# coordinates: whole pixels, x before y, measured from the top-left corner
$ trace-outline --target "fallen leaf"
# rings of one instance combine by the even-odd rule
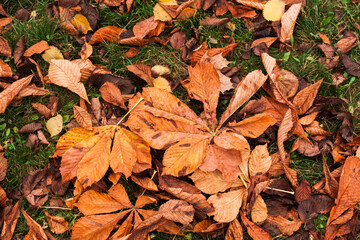
[[[50,137],[56,136],[57,135],[62,131],[63,127],[63,119],[61,115],[59,113],[58,115],[49,119],[46,123],[46,125],[47,129],[51,136]]]
[[[73,108],[74,113],[74,117],[81,127],[85,128],[86,129],[91,131],[92,129],[92,120],[90,115],[86,110],[81,107],[74,105]]]
[[[135,64],[126,66],[126,68],[137,76],[144,80],[148,83],[149,86],[153,86],[153,83],[151,73],[151,68],[145,64],[143,63],[137,63],[139,64]]]
[[[19,217],[20,215],[20,208],[19,210],[20,204],[20,200],[13,206],[12,206],[11,210],[6,216],[5,215],[3,220],[4,220],[0,237],[1,237],[2,240],[11,240]]]
[[[0,36],[0,54],[4,55],[9,58],[11,58],[12,54],[12,50],[8,42],[4,37]]]
[[[355,45],[356,47],[355,41],[356,43],[357,38],[354,32],[349,31],[345,31],[345,32],[342,38],[337,42],[336,47],[340,52],[340,53],[344,54],[351,50]]]
[[[32,106],[42,115],[47,119],[48,119],[52,116],[51,114],[51,110],[49,108],[42,104],[38,103],[32,103]]]
[[[209,216],[214,216],[214,220],[218,222],[226,223],[227,222],[231,222],[236,219],[237,216],[239,212],[239,210],[242,205],[242,199],[245,192],[245,191],[244,187],[243,189],[236,190],[225,193],[218,193],[209,197],[207,201],[215,208],[215,212],[208,213]]]
[[[241,226],[238,220],[236,219],[230,223],[228,228],[226,232],[225,240],[242,240],[243,238],[243,231]]]
[[[23,134],[31,133],[39,130],[42,129],[42,124],[40,123],[32,122],[34,123],[30,123],[23,126],[18,132],[18,133]]]
[[[46,215],[51,232],[55,233],[56,234],[61,234],[65,232],[69,229],[68,224],[68,223],[63,217],[57,216],[52,216],[47,212],[45,210],[45,215]]]
[[[118,106],[122,108],[126,109],[125,102],[124,104],[124,100],[122,97],[120,89],[114,84],[111,82],[105,82],[101,87],[99,90],[103,99],[107,102],[108,102],[114,105],[114,106]]]
[[[40,225],[35,221],[23,210],[21,210],[28,224],[30,229],[26,236],[25,235],[24,240],[36,239],[37,240],[48,240],[48,239],[44,231]]]
[[[240,211],[240,213],[241,219],[247,229],[249,235],[255,240],[269,240],[273,239],[270,234],[265,231],[258,226],[252,222],[246,217],[242,211]]]
[[[62,54],[58,48],[54,46],[50,46],[49,49],[45,50],[46,51],[42,54],[42,58],[47,62],[50,63],[51,59],[64,59],[64,58]]]
[[[138,185],[148,190],[154,191],[158,191],[158,187],[157,186],[153,181],[152,179],[146,177],[142,178],[137,177],[134,175],[132,175],[130,179]]]
[[[49,73],[48,77],[50,82],[57,85],[64,87],[77,94],[82,98],[88,102],[89,102],[84,85],[80,80],[81,75],[79,66],[75,63],[73,63],[68,60],[56,59],[52,59],[50,62]]]
[[[359,64],[354,61],[348,56],[344,54],[342,57],[342,60],[347,72],[352,75],[355,76],[360,77],[360,64]]]
[[[281,20],[285,10],[285,4],[283,1],[279,0],[271,0],[267,2],[266,3],[263,8],[263,15],[266,20],[271,21],[277,21]]]
[[[256,199],[254,204],[251,210],[251,218],[253,222],[258,223],[262,222],[266,220],[268,216],[268,212],[266,204],[260,194]]]
[[[152,80],[155,88],[156,86],[157,88],[171,92],[171,88],[169,82],[166,78],[160,76]]]
[[[295,232],[301,227],[302,221],[299,219],[295,219],[292,221],[289,220],[281,216],[272,215],[268,215],[268,216],[267,220],[273,223],[277,226],[278,226],[281,232],[285,235],[291,236]]]
[[[312,106],[316,96],[319,88],[322,82],[322,79],[314,84],[307,87],[297,93],[293,100],[293,103],[296,107],[299,115],[301,115],[305,114],[308,109]]]
[[[71,21],[75,28],[82,32],[83,34],[87,34],[88,32],[88,31],[92,30],[90,24],[88,20],[85,16],[81,14],[77,14]]]
[[[200,20],[200,24],[206,26],[217,26],[224,25],[230,21],[230,19],[228,18],[223,18],[219,19],[221,18],[212,17],[208,17],[202,20]]]
[[[103,27],[99,29],[94,33],[89,42],[91,45],[100,43],[108,41],[111,42],[117,42],[120,38],[121,33],[125,31],[124,29],[118,27],[112,26],[106,26],[108,27]]]
[[[0,62],[0,77],[12,77],[13,73],[9,65],[4,62],[1,59]]]
[[[329,39],[326,35],[319,32],[318,33],[318,34],[323,41],[324,45],[325,44],[331,45],[331,43]]]
[[[46,41],[44,40],[41,41],[33,45],[24,52],[23,56],[28,57],[30,57],[35,54],[39,54],[46,50],[50,48],[50,47]]]
[[[17,64],[20,59],[25,51],[25,36],[22,36],[18,41],[15,46],[13,54],[14,58],[14,63]]]
[[[293,33],[296,21],[297,18],[300,12],[302,5],[303,4],[293,4],[283,15],[281,18],[281,30],[280,41],[284,43],[290,40]]]
[[[7,107],[18,93],[19,93],[21,89],[28,85],[33,77],[33,75],[30,75],[28,76],[16,81],[0,93],[0,113],[4,113]],[[1,61],[0,63],[1,65]]]

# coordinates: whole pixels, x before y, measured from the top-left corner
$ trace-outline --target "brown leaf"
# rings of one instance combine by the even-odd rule
[[[47,212],[45,210],[45,214],[47,217],[48,222],[51,232],[52,232],[56,234],[61,234],[68,230],[69,230],[68,224],[69,224],[63,217],[57,216],[52,216]]]
[[[335,56],[334,55],[336,51],[336,50],[333,46],[326,44],[319,44],[318,46],[323,53],[324,53],[327,58],[331,58]]]
[[[85,128],[86,129],[91,131],[92,129],[92,120],[90,115],[86,110],[81,107],[74,105],[73,108],[74,113],[74,117],[81,127]]]
[[[205,214],[213,211],[213,209],[209,203],[206,200],[205,196],[194,186],[184,181],[179,180],[171,176],[163,176],[159,178],[159,188],[166,191],[171,194],[178,198],[187,202],[193,205],[195,209],[199,212],[203,212]]]
[[[18,132],[18,133],[22,134],[31,133],[39,130],[42,129],[42,124],[40,123],[32,122],[34,123],[30,123],[23,126]]]
[[[11,209],[9,213],[6,216],[5,215],[3,220],[4,220],[2,229],[1,234],[0,236],[2,240],[11,240],[12,238],[13,233],[14,233],[17,222],[20,215],[20,208],[19,210],[20,204],[20,199]]]
[[[5,178],[8,166],[7,160],[4,156],[4,153],[2,152],[0,152],[0,181],[4,180]]]
[[[207,62],[203,63],[199,62],[193,67],[189,66],[189,82],[184,85],[188,92],[190,97],[203,102],[205,116],[211,126],[213,130],[217,121],[216,118],[216,109],[220,92],[220,83],[219,76],[213,64]]]
[[[260,194],[256,199],[254,204],[251,210],[251,218],[253,222],[257,223],[265,221],[267,219],[268,213],[267,207],[265,202],[261,196]]]
[[[81,50],[79,54],[80,54],[82,60],[83,59],[87,59],[91,56],[93,52],[93,48],[89,43],[85,42],[83,45]]]
[[[81,74],[79,66],[75,63],[73,63],[68,60],[56,59],[52,59],[50,63],[49,72],[49,81],[54,84],[64,87],[77,94],[86,101],[90,103],[88,99],[84,85],[80,81]]]
[[[265,43],[267,47],[270,47],[277,39],[277,37],[263,37],[265,38],[260,38],[253,41],[251,45],[251,48],[253,48],[257,46],[261,43]]]
[[[110,82],[105,82],[101,87],[99,90],[103,99],[108,102],[116,106],[126,109],[126,107],[123,98],[122,98],[120,89],[114,84]]]
[[[255,240],[270,240],[272,239],[271,235],[253,223],[246,217],[242,211],[240,211],[240,213],[241,219],[247,229],[249,235]]]
[[[219,123],[219,126],[223,125],[228,118],[232,115],[248,100],[257,92],[264,83],[266,81],[267,77],[259,70],[255,70],[247,75],[238,85],[232,98],[229,104],[229,105],[223,114]]]
[[[17,64],[20,59],[25,51],[25,36],[22,36],[18,41],[15,46],[13,54],[14,58],[14,63]]]
[[[9,65],[4,62],[1,59],[0,62],[0,77],[12,77],[13,73]]]
[[[270,168],[272,162],[267,149],[267,145],[258,145],[252,150],[249,161],[249,172],[250,176],[254,176],[260,173],[261,174],[265,174]]]
[[[243,196],[245,192],[245,188],[241,188],[241,189],[228,192],[224,193],[218,193],[213,195],[209,197],[207,201],[215,208],[215,212],[208,213],[209,216],[214,216],[214,220],[218,222],[224,223],[234,221],[238,215],[240,207],[242,206],[242,202]]]
[[[144,80],[148,83],[149,86],[153,86],[152,78],[151,73],[151,68],[145,64],[143,63],[139,63],[135,64],[126,66],[126,68],[137,76]]]
[[[284,43],[288,41],[290,41],[290,37],[293,33],[296,21],[297,18],[300,12],[302,5],[303,4],[294,4],[282,15],[281,20],[281,30],[280,41]]]
[[[125,32],[125,29],[113,26],[106,26],[108,27],[103,27],[99,29],[94,33],[89,42],[90,45],[101,43],[106,41],[113,42],[117,42],[120,38],[121,33]]]
[[[200,20],[200,24],[206,26],[218,26],[223,25],[229,22],[231,20],[228,18],[221,18],[221,19],[214,17],[207,17],[207,18]]]
[[[24,52],[23,56],[28,57],[30,57],[35,54],[39,54],[46,50],[50,48],[50,47],[46,41],[44,40],[41,41],[33,45]]]
[[[225,240],[243,240],[243,231],[241,226],[238,220],[236,219],[230,223],[226,233]]]
[[[277,136],[277,143],[281,159],[284,163],[286,157],[286,153],[284,147],[284,141],[288,139],[289,136],[288,135],[294,125],[292,117],[291,109],[288,109],[286,112],[280,125],[279,128]]]
[[[154,191],[158,191],[158,187],[157,186],[153,181],[153,180],[147,177],[142,177],[144,178],[137,177],[134,175],[132,175],[130,179],[138,185],[148,190]]]
[[[319,151],[318,143],[314,142],[315,143],[310,143],[307,141],[303,139],[298,139],[299,147],[297,149],[300,153],[306,156],[311,157],[315,156],[319,154],[320,154],[320,149]]]
[[[136,37],[143,38],[148,35],[158,36],[162,31],[163,29],[159,31],[158,31],[154,34],[152,34],[154,31],[158,26],[160,23],[161,25],[163,24],[159,22],[161,21],[155,21],[153,16],[149,18],[139,22],[135,24],[135,25],[133,28],[133,32]]]
[[[0,93],[0,113],[4,113],[7,107],[11,102],[14,98],[20,91],[22,89],[29,84],[33,76],[34,75],[30,75],[28,76],[23,78],[13,83],[7,88]]]
[[[0,54],[4,55],[9,58],[11,58],[12,52],[12,50],[8,42],[4,37],[0,36]]]
[[[138,48],[128,48],[130,49],[126,52],[125,57],[127,58],[131,58],[135,56],[140,52],[140,49]]]
[[[314,121],[316,117],[319,112],[314,112],[310,114],[299,119],[299,123],[302,125],[309,125]]]
[[[337,42],[336,47],[340,52],[340,53],[344,54],[351,50],[352,48],[356,46],[355,41],[356,43],[357,38],[354,32],[348,31],[347,30],[344,34],[344,36]]]
[[[23,239],[24,240],[30,240],[34,239],[39,240],[48,240],[48,239],[44,231],[40,225],[35,221],[23,210],[21,210],[25,218],[30,229],[28,233]]]
[[[295,189],[295,198],[298,203],[299,203],[306,200],[311,198],[311,188],[309,183],[305,180],[303,181],[302,181],[300,185]]]
[[[230,180],[232,181],[226,181],[223,176],[221,172],[217,170],[210,172],[204,172],[200,170],[196,170],[190,177],[193,181],[195,184],[195,186],[203,192],[208,194],[212,194],[225,191],[231,187],[238,187],[243,185],[241,181],[240,180],[236,181]]]
[[[293,103],[296,107],[299,115],[302,115],[306,113],[306,112],[312,105],[318,92],[318,90],[322,82],[322,79],[314,84],[311,85],[303,89],[299,92],[296,95],[293,100]]]
[[[42,115],[47,119],[51,118],[52,114],[51,116],[51,110],[49,108],[42,104],[38,103],[32,103],[32,106]]]
[[[331,134],[323,129],[320,125],[318,121],[313,121],[311,124],[304,126],[304,130],[308,133],[313,136],[330,136]]]
[[[273,215],[268,215],[268,216],[267,220],[273,223],[277,226],[278,226],[281,232],[285,235],[291,236],[292,234],[298,230],[301,226],[302,222],[300,219],[296,219],[292,221],[289,220],[281,216]]]
[[[10,17],[6,17],[8,18],[0,18],[0,30],[4,27],[11,23],[13,19]]]
[[[354,61],[348,56],[347,55],[343,55],[342,58],[342,60],[347,72],[352,75],[355,76],[360,77],[360,65]]]
[[[360,194],[358,186],[360,183],[359,181],[360,177],[360,159],[352,156],[347,158],[343,167],[340,178],[338,194],[335,203],[336,205],[331,209],[330,216],[328,220],[328,225],[334,221],[348,209],[352,207],[360,201]]]

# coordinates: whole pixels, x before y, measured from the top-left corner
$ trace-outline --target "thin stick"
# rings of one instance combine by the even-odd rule
[[[155,169],[150,179],[153,180],[154,177],[157,172]],[[146,189],[144,189],[142,193],[139,195],[141,196],[145,193]]]
[[[141,101],[145,99],[141,97],[140,98],[136,104],[124,115],[116,125],[117,126],[132,112],[138,104],[140,104]]]
[[[53,209],[68,210],[73,210],[70,208],[63,207],[49,206],[40,206],[40,208],[49,209]]]
[[[279,189],[268,187],[265,188],[271,190],[272,190],[280,192],[288,193],[289,194],[294,195],[294,192],[292,191],[290,191]]]
[[[240,178],[245,187],[247,188],[247,185],[245,181],[242,176],[241,174],[240,177]],[[238,165],[239,168],[244,176],[245,176],[245,174],[240,165]]]

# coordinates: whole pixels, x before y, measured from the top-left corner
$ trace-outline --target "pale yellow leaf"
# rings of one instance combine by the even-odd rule
[[[63,119],[61,115],[59,113],[58,115],[49,119],[46,123],[46,125],[47,129],[51,136],[52,137],[57,135],[62,131],[63,127]]]

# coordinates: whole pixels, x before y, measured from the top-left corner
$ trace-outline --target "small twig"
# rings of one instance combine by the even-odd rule
[[[273,190],[275,191],[287,193],[292,195],[296,194],[292,191],[290,191],[279,189],[268,187],[266,187],[266,189]]]
[[[157,172],[155,169],[150,179],[153,180],[154,177]],[[141,196],[145,193],[146,189],[144,189],[142,193],[139,195]]]
[[[116,125],[117,126],[132,112],[138,104],[140,104],[141,101],[145,99],[141,97],[140,98],[136,104],[124,115]]]
[[[39,208],[49,209],[53,209],[68,210],[73,210],[71,208],[63,207],[49,206],[40,206]]]
[[[240,178],[245,187],[246,188],[247,188],[247,184],[243,178],[241,174],[240,177]],[[238,165],[239,168],[244,176],[245,176],[245,174],[240,165]]]

